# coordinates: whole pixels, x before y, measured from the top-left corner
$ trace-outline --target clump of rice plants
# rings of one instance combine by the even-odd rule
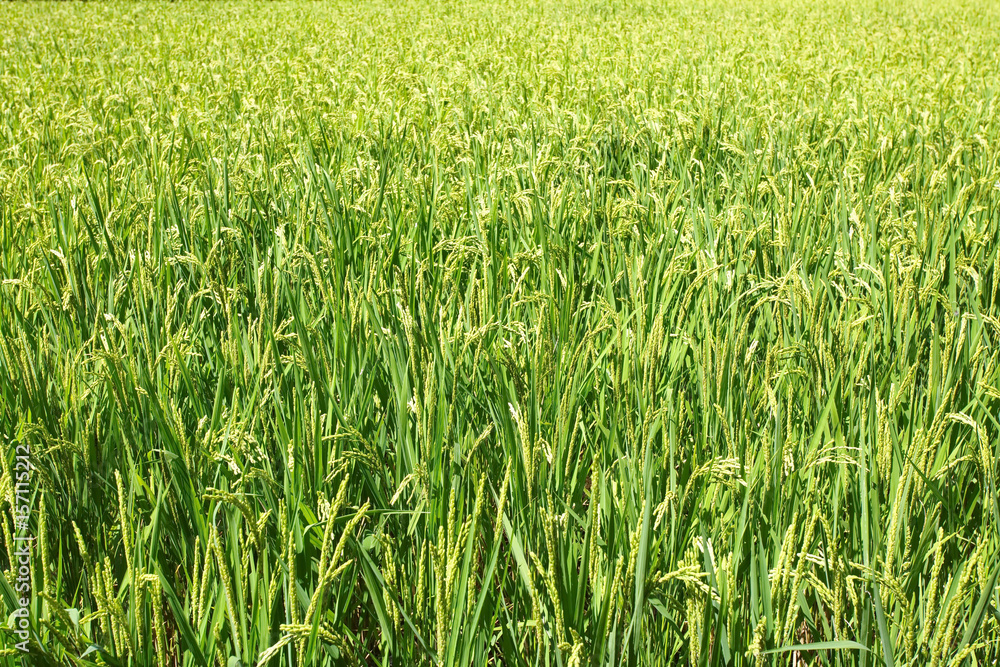
[[[1000,660],[1000,105],[1000,10],[984,0],[659,2],[603,0],[239,3],[0,5],[0,562],[4,664],[263,667],[282,665],[932,665],[987,665]],[[35,538],[23,577],[18,537]],[[31,481],[22,483],[19,453],[30,452]],[[31,583],[24,607],[18,576]]]

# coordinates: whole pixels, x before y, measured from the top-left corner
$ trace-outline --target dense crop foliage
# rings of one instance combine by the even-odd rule
[[[989,664],[1000,656],[1000,469],[1000,15],[994,3],[904,2],[462,2],[364,2],[331,4],[0,5],[0,437],[3,441],[1,579],[5,615],[14,611],[14,449],[29,446],[34,460],[31,664],[210,665],[470,664],[537,665],[933,665]],[[2,631],[5,661],[19,661],[13,632]]]

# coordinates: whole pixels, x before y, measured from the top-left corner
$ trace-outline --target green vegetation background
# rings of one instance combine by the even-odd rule
[[[1,596],[10,614],[14,446],[29,445],[34,457],[32,651],[26,665],[492,665],[989,665],[1000,656],[999,594],[1000,318],[1000,9],[992,2],[901,1],[447,2],[365,0],[357,3],[2,4],[0,14],[0,434],[3,440]],[[17,665],[14,634],[3,630],[4,660]]]

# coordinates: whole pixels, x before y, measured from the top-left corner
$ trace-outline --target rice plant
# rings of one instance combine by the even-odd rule
[[[985,0],[624,2],[616,0],[238,2],[0,4],[0,552],[3,664],[237,667],[367,665],[795,665],[959,667],[1000,661],[1000,100],[1000,8]],[[34,549],[23,574],[18,548],[26,534]]]

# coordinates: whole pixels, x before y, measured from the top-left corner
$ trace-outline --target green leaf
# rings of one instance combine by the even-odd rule
[[[160,580],[162,590],[165,594],[181,636],[182,642],[197,663],[203,667],[208,667],[206,660],[200,649],[193,630],[189,623],[186,611],[174,592],[170,584],[158,567],[157,574]]]
[[[813,643],[795,645],[763,651],[763,654],[777,654],[795,651],[840,650],[859,650],[867,652],[871,650],[861,644],[854,641],[846,640],[840,640],[838,641],[819,642]]]

